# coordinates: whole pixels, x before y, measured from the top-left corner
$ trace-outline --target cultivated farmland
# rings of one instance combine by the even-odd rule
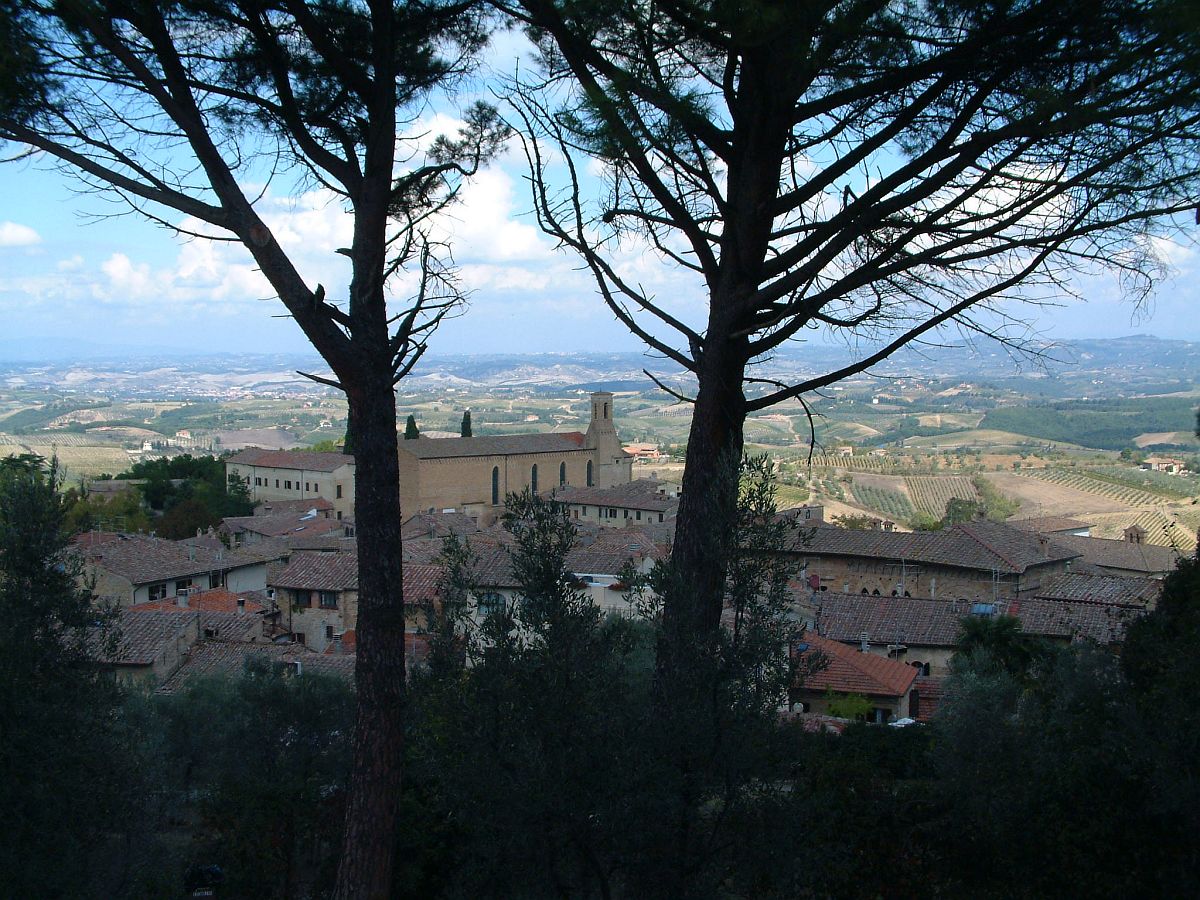
[[[916,509],[939,519],[945,515],[946,506],[951,499],[978,500],[977,493],[970,477],[964,476],[910,476],[905,479],[908,492]]]

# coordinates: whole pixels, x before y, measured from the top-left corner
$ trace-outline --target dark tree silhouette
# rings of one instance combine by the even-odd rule
[[[871,367],[904,345],[933,340],[946,327],[1029,351],[1026,326],[1005,301],[1040,300],[1070,292],[1073,273],[1107,268],[1136,296],[1143,295],[1158,267],[1151,238],[1197,206],[1199,111],[1197,29],[1178,26],[1185,3],[1150,0],[1031,0],[976,4],[945,0],[912,3],[689,0],[643,3],[576,0],[495,0],[539,42],[541,69],[510,86],[530,163],[535,206],[544,230],[583,257],[611,311],[652,350],[695,375],[694,394],[671,393],[694,404],[673,553],[682,588],[666,602],[668,633],[710,642],[722,610],[721,523],[733,521],[736,479],[719,475],[738,466],[746,414],[812,392]],[[786,383],[758,376],[753,365],[817,331],[835,335],[847,345],[846,365]],[[690,316],[685,304],[653,295],[633,280],[617,252],[642,247],[678,268],[707,298],[707,310]],[[587,159],[602,163],[602,180],[585,176]]]
[[[414,415],[410,414],[407,418],[405,427],[404,438],[406,440],[416,439],[420,437],[419,430]]]
[[[22,38],[19,100],[0,107],[0,139],[59,163],[80,177],[83,189],[103,191],[133,211],[181,233],[242,244],[285,307],[334,372],[332,378],[308,376],[346,392],[349,409],[349,441],[356,454],[356,517],[361,570],[357,657],[357,716],[344,848],[335,896],[384,896],[390,883],[399,789],[405,683],[395,385],[418,361],[435,326],[458,307],[461,295],[426,227],[505,134],[491,109],[479,105],[465,112],[466,127],[458,137],[417,142],[416,119],[433,93],[467,71],[486,34],[473,2],[292,2],[288,0],[200,0],[171,3],[34,2],[0,6],[5,31]],[[340,301],[304,277],[260,213],[264,182],[329,191],[354,217],[353,239],[340,253],[349,259],[350,283]],[[405,300],[389,299],[389,285],[402,270],[416,273],[416,290]],[[399,159],[401,147],[420,144],[428,148]]]
[[[463,415],[460,430],[460,435],[463,437],[473,437],[471,415],[470,410],[466,410]]]

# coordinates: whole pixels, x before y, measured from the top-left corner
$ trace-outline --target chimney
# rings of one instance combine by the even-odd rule
[[[240,616],[245,614],[246,604],[246,598],[238,597],[236,602],[237,610],[237,614]]]
[[[866,631],[860,633],[859,637],[860,641],[860,652],[865,654],[869,652],[869,635]]]
[[[176,596],[176,603],[179,608],[187,608],[189,605],[187,588],[178,592]]]
[[[1043,557],[1048,559],[1050,556],[1050,539],[1045,535],[1038,535],[1038,543]]]

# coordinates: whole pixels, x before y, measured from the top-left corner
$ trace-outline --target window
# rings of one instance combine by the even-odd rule
[[[505,606],[503,597],[499,593],[493,592],[483,592],[478,597],[478,606],[480,617],[488,617],[504,611]]]
[[[215,572],[210,574],[209,579],[209,588],[214,589],[222,587],[223,573]]]
[[[617,514],[616,508],[609,508],[608,513],[608,517],[611,519],[615,519]]]
[[[530,478],[532,494],[536,495],[538,492],[538,467],[535,463],[531,468],[531,474]]]
[[[335,495],[336,499],[341,499],[343,496],[343,484],[337,484],[335,490]]]
[[[561,462],[559,469],[559,486],[566,486],[566,466],[565,462]]]
[[[174,585],[176,594],[186,593],[191,588],[192,584],[191,579],[185,579],[183,580],[177,580]]]
[[[320,489],[318,483],[314,482],[313,485],[313,492],[315,493],[319,493]]]
[[[302,632],[295,632],[292,636],[295,642],[301,645],[305,645],[306,641],[306,635]]]
[[[327,642],[332,642],[334,639],[334,627],[328,624],[325,628],[325,637]]]
[[[608,417],[608,404],[604,402],[603,407],[603,411],[602,418],[607,419]]]
[[[311,591],[307,590],[295,590],[293,593],[293,604],[294,608],[299,609],[308,608],[311,604]]]
[[[292,485],[290,480],[285,480],[285,484],[284,485],[285,489],[290,490]]]
[[[279,479],[275,479],[275,488],[278,489],[280,485]]]
[[[660,523],[665,521],[664,520],[664,513],[659,512],[658,516],[658,520]]]
[[[636,512],[636,520],[640,521],[642,517],[642,514],[640,510]]]
[[[167,587],[166,583],[157,583],[149,586],[149,600],[152,602],[165,599],[167,592]]]
[[[491,503],[494,507],[499,504],[499,470],[498,466],[494,466],[491,473]]]
[[[307,492],[311,491],[310,487],[310,483],[306,482],[304,484],[304,490]]]
[[[319,591],[319,604],[322,609],[337,609],[337,593],[333,591]]]
[[[261,478],[259,477],[255,477],[255,486],[261,486]]]
[[[343,515],[341,511],[337,511],[336,516],[337,520],[342,520],[343,516]]]
[[[593,486],[593,462],[589,460],[586,467],[586,486],[591,487]]]

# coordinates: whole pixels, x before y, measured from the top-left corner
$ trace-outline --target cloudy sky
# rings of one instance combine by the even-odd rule
[[[182,238],[121,211],[99,195],[78,193],[79,184],[44,161],[29,160],[0,166],[0,345],[65,336],[93,344],[173,350],[294,351],[308,347],[240,246]],[[636,350],[641,347],[607,312],[577,260],[540,233],[528,212],[530,205],[522,155],[515,148],[474,180],[444,226],[471,300],[465,315],[445,324],[433,341],[434,353]],[[1050,339],[1121,336],[1138,332],[1200,341],[1198,257],[1194,246],[1163,243],[1160,248],[1172,269],[1145,307],[1135,308],[1121,298],[1117,284],[1103,275],[1080,286],[1089,302],[1034,313],[1035,331]],[[351,223],[340,205],[317,192],[290,195],[282,184],[261,202],[262,213],[311,285],[322,282],[331,298],[339,298],[346,282],[345,260],[332,251],[347,244]],[[693,322],[703,308],[699,286],[693,277],[662,266],[639,245],[620,249],[620,266],[674,312]],[[448,124],[434,117],[429,127]]]

